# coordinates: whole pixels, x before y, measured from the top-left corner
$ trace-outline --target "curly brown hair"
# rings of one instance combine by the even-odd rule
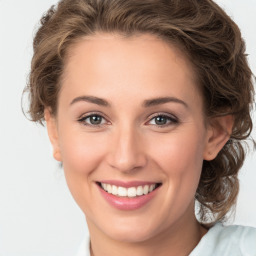
[[[61,0],[57,6],[51,7],[41,20],[41,24],[34,38],[34,55],[32,60],[31,71],[27,88],[30,96],[30,115],[33,121],[44,122],[44,107],[50,107],[54,115],[57,110],[58,94],[61,87],[61,78],[65,62],[65,57],[69,48],[84,36],[92,35],[97,32],[118,33],[127,37],[139,34],[150,33],[181,49],[193,65],[204,100],[205,117],[214,117],[232,114],[234,118],[233,129],[229,140],[213,161],[204,161],[199,185],[195,197],[199,204],[199,218],[202,223],[213,222],[222,220],[235,204],[239,189],[238,172],[243,163],[245,155],[245,149],[242,142],[249,136],[252,129],[252,121],[250,115],[254,94],[252,73],[248,65],[245,50],[245,45],[238,27],[232,20],[217,4],[210,0],[145,0],[141,1],[133,0]]]

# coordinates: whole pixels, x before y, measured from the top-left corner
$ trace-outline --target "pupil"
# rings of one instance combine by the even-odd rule
[[[96,124],[96,125],[101,123],[102,119],[100,116],[91,116],[90,119],[91,124]]]
[[[161,116],[157,116],[159,117],[156,117],[156,124],[161,125],[162,125],[166,124],[166,120],[167,121],[165,117]]]

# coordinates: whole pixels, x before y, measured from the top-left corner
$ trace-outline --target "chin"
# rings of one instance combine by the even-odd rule
[[[144,242],[148,240],[152,237],[153,237],[152,233],[148,232],[144,230],[140,230],[136,229],[137,230],[121,230],[111,231],[111,233],[106,234],[114,240],[127,243],[139,243]]]
[[[155,225],[149,221],[145,221],[137,220],[137,221],[130,223],[132,222],[120,223],[114,223],[114,224],[110,222],[109,226],[105,227],[105,230],[102,230],[106,235],[114,240],[127,243],[138,243],[146,241],[150,239],[156,235],[159,231],[159,226]]]

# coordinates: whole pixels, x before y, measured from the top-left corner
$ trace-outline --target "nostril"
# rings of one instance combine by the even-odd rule
[[[133,156],[131,155],[124,155],[123,153],[123,155],[118,158],[119,159],[113,159],[115,158],[110,159],[109,164],[111,167],[125,173],[129,173],[132,172],[137,171],[145,167],[147,163],[146,157],[138,154]]]

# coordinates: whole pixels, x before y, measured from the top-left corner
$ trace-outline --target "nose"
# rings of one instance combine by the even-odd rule
[[[129,128],[120,129],[116,131],[115,135],[111,137],[111,145],[109,149],[108,162],[111,167],[125,173],[129,173],[132,171],[140,169],[146,165],[147,161],[146,153],[146,149],[144,146],[142,139],[142,135],[137,131],[136,133],[135,129]]]

